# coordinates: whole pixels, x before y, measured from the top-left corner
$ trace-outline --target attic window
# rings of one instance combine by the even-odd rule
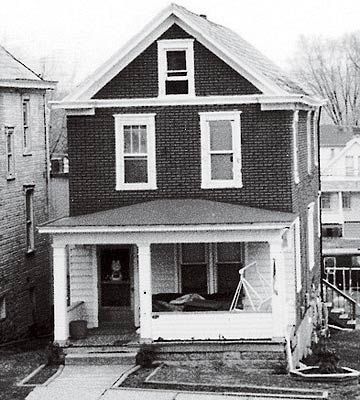
[[[193,44],[193,40],[185,39],[184,40],[163,40],[158,42],[158,50],[159,96],[182,95],[194,95],[194,67]]]

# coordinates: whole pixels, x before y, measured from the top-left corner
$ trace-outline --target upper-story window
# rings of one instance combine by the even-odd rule
[[[321,209],[330,209],[331,207],[331,193],[327,192],[321,194]]]
[[[299,183],[299,175],[298,154],[298,128],[299,118],[298,111],[296,110],[293,115],[293,122],[292,126],[293,138],[293,165],[294,181],[295,183]]]
[[[237,188],[242,187],[241,160],[241,142],[240,111],[231,111],[229,112],[210,112],[200,113],[201,137],[202,188]]]
[[[155,114],[119,114],[115,116],[116,145],[116,190],[131,190],[156,189],[155,141]]]
[[[355,171],[354,164],[354,157],[351,155],[349,155],[345,157],[345,175],[348,176],[354,176]]]
[[[32,252],[34,249],[34,227],[35,229],[34,220],[33,200],[34,192],[34,188],[32,187],[26,187],[25,190],[25,207],[26,229],[26,248],[27,252]]]
[[[345,209],[351,209],[351,192],[343,192],[341,197],[342,199],[342,208]]]
[[[195,95],[194,82],[194,62],[193,39],[181,39],[179,40],[162,40],[158,41],[158,70],[159,96]]]
[[[26,154],[30,154],[31,150],[31,139],[30,118],[30,101],[29,97],[22,97],[22,114],[23,136],[23,153]]]
[[[311,122],[312,112],[308,110],[307,117],[307,166],[308,174],[311,174],[313,165],[312,163],[313,161],[313,153],[312,149],[314,144],[312,140],[312,136],[311,130],[312,126]]]
[[[8,180],[16,178],[15,177],[15,162],[14,141],[14,128],[12,127],[5,127],[5,131],[6,151],[6,175]]]

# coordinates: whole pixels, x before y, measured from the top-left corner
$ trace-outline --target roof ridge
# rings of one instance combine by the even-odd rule
[[[2,45],[0,43],[0,48],[9,56],[15,61],[21,65],[37,77],[38,79],[43,80],[44,80],[40,75],[35,72],[25,64],[16,57],[11,53]]]

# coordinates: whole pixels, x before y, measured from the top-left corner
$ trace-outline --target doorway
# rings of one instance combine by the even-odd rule
[[[133,283],[132,252],[131,246],[102,246],[98,249],[99,283],[99,323],[113,323],[120,324],[124,327],[134,327],[134,318],[132,308],[133,298],[132,294]]]

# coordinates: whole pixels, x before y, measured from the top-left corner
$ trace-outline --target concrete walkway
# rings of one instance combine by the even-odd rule
[[[259,394],[255,395],[236,393],[215,393],[187,392],[175,390],[165,390],[143,389],[116,387],[114,383],[118,381],[123,374],[131,369],[134,365],[95,365],[91,366],[73,365],[67,365],[57,377],[46,386],[37,386],[26,398],[26,400],[143,400],[248,400],[272,400],[279,399],[278,394]],[[307,399],[312,400],[319,399],[321,396],[309,396],[281,396],[281,400],[294,400]]]
[[[112,386],[124,372],[130,369],[133,365],[109,365],[91,366],[69,365],[64,368],[61,374],[52,381],[49,385],[36,387],[26,398],[26,400],[98,400],[106,390]]]

